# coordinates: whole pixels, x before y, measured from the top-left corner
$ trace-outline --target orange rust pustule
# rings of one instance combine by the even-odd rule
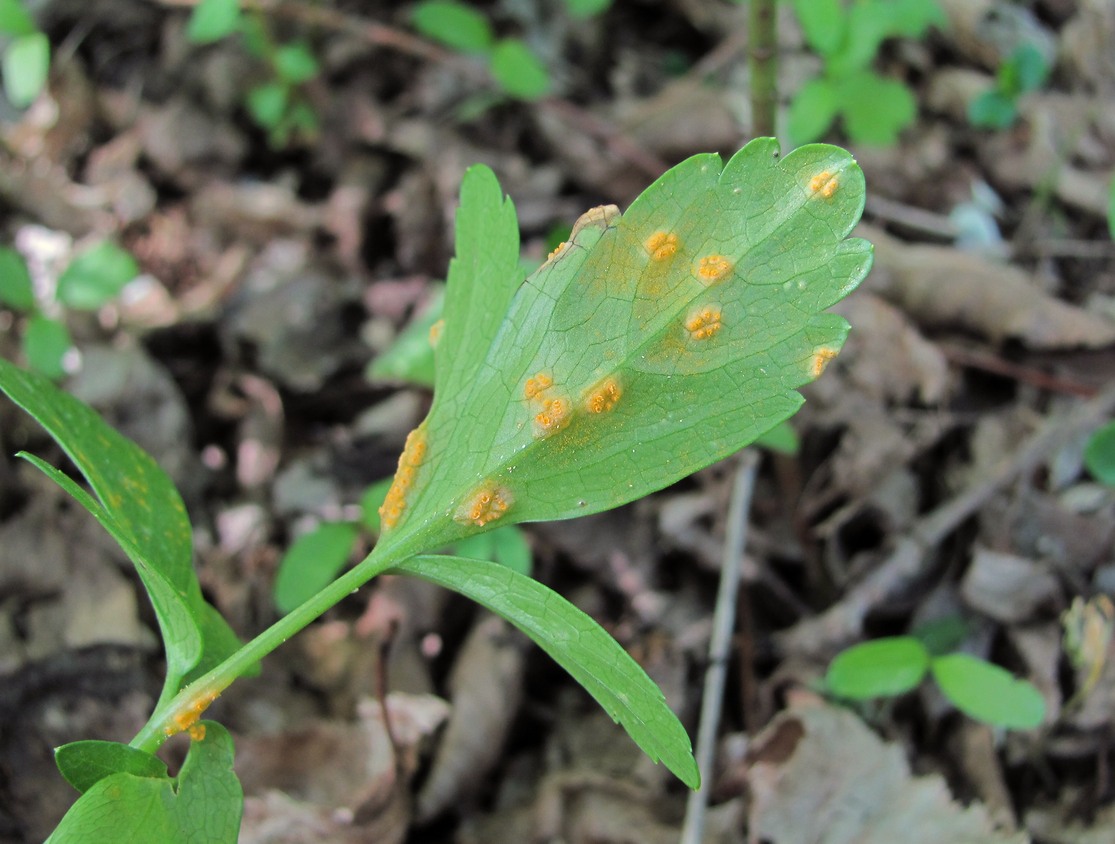
[[[397,470],[392,484],[379,511],[382,530],[386,531],[396,525],[406,507],[406,496],[413,485],[417,468],[421,465],[426,454],[427,446],[424,428],[420,426],[409,433],[403,451],[400,456]]]
[[[722,326],[722,315],[720,307],[709,305],[695,312],[688,317],[684,326],[693,340],[706,340],[718,333]]]
[[[701,258],[696,269],[696,274],[705,284],[712,284],[725,278],[733,270],[733,263],[726,257],[719,254],[713,254]]]
[[[571,407],[568,399],[563,397],[556,397],[542,401],[541,410],[534,416],[534,437],[541,438],[549,436],[564,428],[571,421]]]
[[[590,390],[584,402],[585,410],[592,414],[599,414],[609,412],[614,409],[622,395],[622,389],[615,377],[608,377]]]
[[[815,351],[810,360],[810,374],[814,380],[823,373],[829,362],[837,356],[838,350],[831,347],[821,347]]]
[[[823,198],[828,199],[832,198],[836,192],[839,186],[839,181],[837,177],[829,171],[826,170],[812,177],[809,184],[810,191],[815,194],[820,194]]]
[[[200,696],[186,709],[176,713],[171,717],[170,722],[164,729],[165,735],[169,737],[182,732],[189,732],[192,738],[199,740],[205,736],[204,726],[197,723],[205,710],[220,696],[218,691],[209,691]]]
[[[513,497],[507,488],[490,484],[486,484],[472,493],[457,510],[454,516],[454,520],[462,524],[470,524],[478,527],[482,527],[502,517],[510,508],[513,503]]]
[[[664,261],[677,253],[679,246],[677,234],[659,231],[651,235],[644,243],[644,247],[654,261]]]
[[[541,397],[544,392],[554,385],[552,379],[547,373],[539,372],[535,376],[528,378],[524,386],[524,395],[528,400],[532,400]]]

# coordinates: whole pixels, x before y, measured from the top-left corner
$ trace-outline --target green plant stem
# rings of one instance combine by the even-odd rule
[[[400,561],[403,556],[389,542],[375,548],[363,561],[261,633],[213,669],[184,688],[163,705],[158,707],[142,730],[130,742],[131,746],[147,752],[154,752],[173,734],[182,730],[176,727],[176,720],[188,712],[199,712],[199,702],[210,702],[248,669],[347,596]]]
[[[750,87],[752,116],[752,132],[754,137],[776,136],[777,76],[777,24],[775,0],[751,0],[750,7],[749,36]]]

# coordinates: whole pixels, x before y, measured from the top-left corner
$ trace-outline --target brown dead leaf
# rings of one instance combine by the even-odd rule
[[[921,324],[949,326],[975,332],[998,343],[1013,338],[1033,349],[1098,348],[1115,343],[1115,323],[1068,304],[1043,292],[1018,268],[943,246],[905,243],[872,226],[861,223],[856,233],[875,243],[875,268],[870,280],[872,290],[902,308]]]
[[[366,700],[358,709],[358,722],[318,721],[282,733],[238,736],[236,769],[245,790],[245,814],[240,837],[241,844],[292,844],[309,841],[327,841],[347,844],[374,841],[378,844],[398,844],[404,840],[410,821],[408,783],[417,766],[421,744],[446,718],[449,706],[439,698],[392,693],[387,700],[391,721],[391,736],[385,729],[380,703]]]
[[[882,741],[851,712],[821,704],[803,706],[780,714],[754,741],[747,778],[752,794],[749,831],[751,844],[834,844],[853,841],[857,844],[942,844],[1025,844],[1029,836],[995,831],[984,808],[977,803],[965,808],[953,801],[942,778],[938,776],[912,777],[902,748]]]
[[[483,785],[486,775],[498,760],[521,699],[526,653],[522,638],[513,632],[501,618],[485,615],[472,629],[457,658],[449,682],[452,704],[450,720],[436,752],[429,775],[418,796],[416,813],[419,821],[430,820],[474,793]]]

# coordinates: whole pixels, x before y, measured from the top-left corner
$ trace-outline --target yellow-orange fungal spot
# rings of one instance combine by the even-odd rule
[[[678,249],[679,242],[676,234],[659,231],[651,235],[644,243],[645,248],[654,261],[663,261],[675,255]]]
[[[615,378],[609,377],[590,391],[585,401],[585,408],[589,413],[598,414],[612,411],[622,395],[622,390]]]
[[[814,193],[820,193],[821,196],[827,199],[831,198],[836,192],[839,186],[839,181],[837,177],[829,171],[825,170],[810,179],[809,188]]]
[[[554,249],[549,253],[547,257],[547,261],[551,261],[557,256],[561,254],[565,249],[567,245],[567,241],[563,241]]]
[[[381,529],[386,530],[392,528],[398,521],[406,507],[406,495],[413,485],[416,470],[425,458],[427,445],[424,428],[420,426],[408,434],[393,482],[379,510]]]
[[[481,527],[500,518],[506,513],[513,503],[513,497],[507,488],[489,484],[481,487],[471,494],[457,510],[454,516],[454,520],[463,524],[469,524]]]
[[[831,347],[820,347],[814,353],[810,361],[810,375],[815,379],[821,375],[827,366],[829,362],[837,356],[838,350]]]
[[[722,317],[721,308],[714,306],[707,306],[689,315],[685,322],[685,327],[693,340],[706,340],[715,335],[722,327]]]
[[[445,319],[439,319],[432,324],[429,330],[429,342],[432,348],[436,348],[443,334],[445,326]]]
[[[164,734],[169,737],[188,730],[193,737],[195,729],[200,729],[201,737],[204,737],[204,727],[197,724],[202,714],[219,696],[219,691],[210,691],[195,699],[188,708],[174,714],[171,718],[170,722],[164,729]]]
[[[204,740],[206,733],[206,725],[199,723],[191,726],[188,730],[191,739],[195,741],[200,741]]]
[[[700,259],[696,272],[697,276],[706,283],[710,284],[721,280],[731,272],[733,265],[724,255],[714,254]]]
[[[532,400],[541,396],[545,391],[551,387],[553,383],[552,378],[548,375],[541,372],[528,379],[524,387],[524,395],[528,400]]]
[[[542,404],[542,410],[534,416],[534,435],[538,438],[546,437],[562,429],[569,423],[571,416],[571,409],[568,399],[562,397],[545,400]]]

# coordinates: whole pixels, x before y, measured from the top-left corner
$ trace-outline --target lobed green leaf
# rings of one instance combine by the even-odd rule
[[[662,176],[621,217],[614,207],[595,209],[578,220],[570,241],[518,288],[512,248],[488,259],[497,230],[515,227],[492,174],[475,168],[466,178],[458,221],[459,254],[450,273],[433,408],[404,453],[393,501],[397,520],[382,540],[415,552],[443,546],[495,523],[568,518],[605,510],[644,496],[743,447],[791,415],[803,401],[796,388],[816,377],[843,342],[848,324],[823,310],[854,289],[870,267],[870,244],[845,238],[861,213],[864,196],[863,174],[845,150],[816,144],[779,159],[776,141],[761,138],[745,147],[725,167],[716,155],[695,156]]]
[[[47,430],[86,478],[93,492],[92,496],[63,473],[34,457],[24,456],[74,497],[114,536],[135,566],[155,608],[167,653],[167,688],[175,691],[194,666],[222,659],[238,647],[234,634],[203,598],[192,563],[193,552],[190,525],[183,502],[171,480],[145,451],[110,427],[98,414],[41,375],[27,372],[0,358],[0,389]]]
[[[204,721],[198,725],[205,735],[199,740],[191,741],[190,750],[177,779],[120,772],[97,779],[71,808],[50,838],[47,844],[118,844],[122,842],[150,842],[154,844],[234,844],[238,836],[243,806],[243,791],[233,769],[233,742],[227,730],[216,722]]]
[[[124,772],[137,777],[160,779],[168,776],[166,764],[156,756],[118,742],[91,740],[84,740],[66,744],[55,749],[55,762],[63,777],[79,792],[84,793],[105,777]]]
[[[274,586],[274,598],[277,608],[283,613],[288,613],[332,582],[349,560],[357,535],[356,525],[344,522],[324,522],[312,530],[298,537],[289,547],[281,559]]]

